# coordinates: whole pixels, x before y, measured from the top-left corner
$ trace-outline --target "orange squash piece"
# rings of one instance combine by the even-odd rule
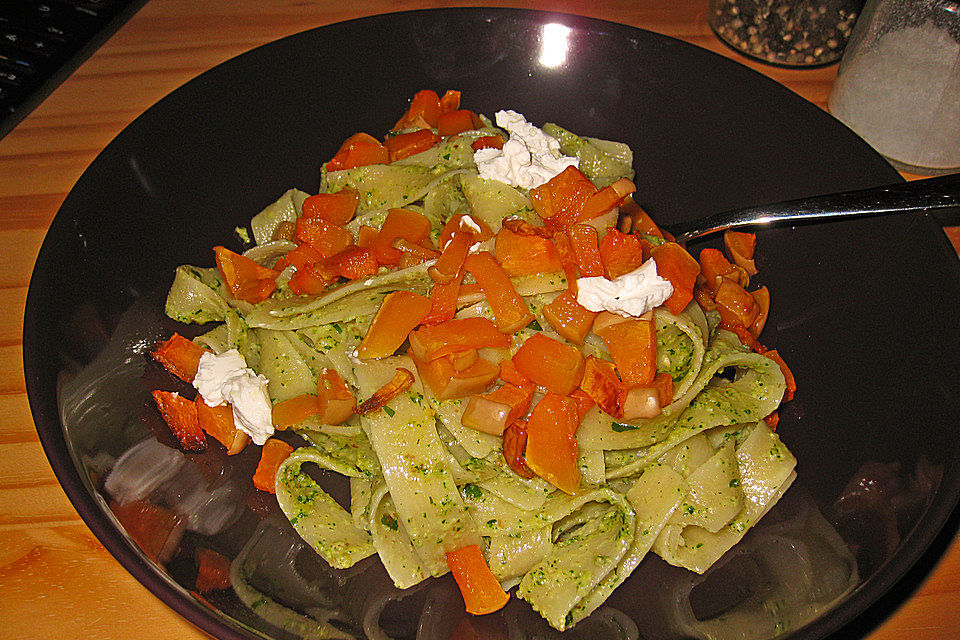
[[[261,453],[261,457],[253,477],[253,483],[256,488],[267,493],[275,494],[276,476],[280,466],[295,449],[285,442],[276,438],[270,438],[264,443]]]
[[[621,414],[623,419],[630,421],[640,419],[648,419],[656,417],[663,412],[658,389],[651,387],[634,387],[624,391],[621,400]]]
[[[701,308],[706,311],[711,311],[716,309],[716,304],[711,291],[706,287],[705,280],[702,275],[697,279],[697,283],[694,288],[693,297],[694,299]]]
[[[602,260],[606,277],[612,280],[622,275],[632,272],[643,264],[643,255],[639,240],[636,236],[625,234],[611,227],[599,242],[599,250]]]
[[[369,248],[378,235],[379,230],[369,225],[361,225],[357,233],[357,239],[356,243],[358,247],[365,248]]]
[[[355,280],[368,277],[376,274],[379,268],[379,262],[374,251],[350,244],[348,247],[328,259],[327,263],[331,270],[341,277],[351,280]]]
[[[634,183],[627,178],[621,178],[610,185],[596,192],[586,199],[578,217],[578,221],[585,221],[593,219],[609,211],[623,203],[625,199],[636,190]]]
[[[220,246],[214,247],[217,266],[232,297],[255,304],[267,298],[276,288],[275,278],[278,274],[273,270],[263,267],[251,259]]]
[[[626,317],[607,311],[603,311],[598,313],[594,320],[592,327],[592,332],[599,336],[605,328],[611,325],[626,321],[631,318]],[[652,312],[648,312],[640,318],[652,319]]]
[[[525,415],[528,411],[534,395],[535,389],[532,383],[528,382],[521,386],[507,383],[488,393],[473,396],[469,399],[462,418],[462,423],[466,426],[495,435],[501,435],[508,426]]]
[[[394,136],[387,139],[385,145],[388,149],[391,162],[403,159],[418,154],[431,148],[439,142],[442,138],[436,134],[430,129],[419,129],[419,130]]]
[[[591,225],[583,224],[575,224],[568,227],[566,231],[577,265],[580,277],[598,277],[604,275],[603,261],[599,249],[599,238],[597,229]]]
[[[278,403],[272,407],[272,422],[275,429],[280,430],[285,430],[314,415],[318,415],[320,411],[316,396],[311,394],[303,394]]]
[[[457,229],[443,247],[441,254],[436,263],[428,269],[428,273],[437,284],[447,284],[455,278],[463,268],[465,260],[474,241],[472,233]]]
[[[442,400],[471,396],[487,389],[496,380],[499,373],[498,366],[483,358],[477,358],[470,366],[458,372],[449,355],[430,361],[425,361],[412,357],[422,380],[433,393],[437,399]]]
[[[597,191],[592,182],[576,167],[570,166],[546,183],[529,191],[529,195],[536,213],[555,228],[561,229],[580,220],[581,211],[586,200]]]
[[[376,391],[367,399],[360,403],[357,407],[356,412],[361,415],[380,410],[391,400],[410,388],[415,380],[413,373],[405,368],[398,368],[395,375],[391,380]]]
[[[582,345],[586,336],[590,331],[596,317],[599,313],[590,311],[578,303],[576,294],[568,289],[542,308],[542,313],[544,318],[556,332],[566,339],[578,345]]]
[[[489,394],[470,395],[460,419],[463,426],[492,435],[500,436],[509,424],[508,419],[510,412],[510,405],[490,399]]]
[[[443,113],[454,111],[460,108],[461,98],[461,92],[457,90],[447,90],[439,101],[442,114]]]
[[[653,386],[658,392],[661,407],[665,407],[671,403],[673,399],[674,390],[673,379],[667,372],[658,372],[653,382]]]
[[[561,231],[556,231],[552,237],[553,242],[556,246],[560,261],[567,283],[567,290],[576,297],[578,290],[578,283],[577,285],[578,271],[577,262],[571,242],[565,233]]]
[[[517,371],[536,384],[545,388],[554,393],[567,396],[579,385],[584,369],[584,359],[580,350],[572,346],[561,343],[541,333],[536,333],[525,341],[516,352],[512,359]]]
[[[671,242],[652,247],[651,255],[657,266],[657,272],[659,276],[671,282],[673,289],[673,293],[664,304],[670,312],[676,315],[682,312],[693,298],[693,292],[697,277],[700,273],[700,265],[681,245]]]
[[[523,386],[531,383],[531,380],[519,372],[511,359],[505,359],[500,362],[500,372],[499,377],[503,382],[513,384],[517,386]]]
[[[329,425],[337,425],[347,420],[356,410],[356,400],[352,392],[342,378],[334,369],[324,368],[319,375],[318,384],[317,402],[321,423]]]
[[[726,231],[724,234],[724,244],[728,254],[734,263],[745,269],[749,277],[758,274],[755,264],[754,257],[756,242],[756,235],[752,233],[748,233],[732,231]]]
[[[421,380],[437,399],[446,399],[445,394],[450,381],[457,372],[449,355],[439,357],[428,361],[419,358],[411,352],[410,355],[416,367]]]
[[[422,326],[409,334],[410,353],[420,360],[426,362],[462,351],[487,347],[505,347],[509,345],[510,339],[498,330],[495,324],[486,318],[478,317],[453,319],[438,325]]]
[[[206,433],[223,444],[227,449],[228,455],[234,455],[243,450],[250,441],[250,436],[236,427],[233,415],[232,405],[227,404],[211,407],[203,400],[202,396],[198,394],[195,400],[198,422],[199,427]]]
[[[545,238],[553,238],[557,231],[547,226],[536,226],[518,217],[508,217],[502,220],[502,227],[518,235],[528,237],[533,236],[537,236]]]
[[[344,225],[353,219],[359,202],[359,191],[348,187],[337,192],[312,195],[303,202],[301,216],[307,218],[318,218],[335,225]]]
[[[151,353],[152,357],[169,371],[185,382],[192,382],[196,376],[201,356],[208,350],[186,338],[175,333],[171,338],[157,346]]]
[[[624,385],[616,374],[615,365],[611,362],[597,358],[593,356],[587,356],[585,363],[583,376],[579,386],[581,390],[598,405],[602,411],[615,418],[621,417],[621,404],[622,394],[625,390]]]
[[[509,424],[523,417],[529,410],[534,395],[535,389],[533,384],[529,383],[517,385],[512,383],[506,383],[493,391],[484,395],[492,400],[508,405],[510,409],[507,422]]]
[[[503,442],[502,446],[504,458],[511,470],[519,476],[526,479],[534,478],[535,474],[531,471],[524,461],[527,439],[527,421],[522,419],[514,422],[507,427],[503,434]]]
[[[402,252],[397,264],[397,269],[404,269],[424,263],[436,257],[425,257],[424,253],[430,251],[401,239],[394,242],[393,246]]]
[[[733,332],[740,339],[741,343],[756,353],[763,355],[768,351],[766,347],[761,344],[749,329],[738,323],[732,324],[727,322],[721,321],[720,328]]]
[[[780,368],[784,376],[786,383],[786,389],[783,401],[787,401],[792,400],[797,389],[796,381],[792,372],[786,363],[776,350],[767,350],[763,355],[775,361]]]
[[[479,352],[475,349],[457,352],[446,356],[450,361],[454,369],[458,374],[473,366],[479,357]]]
[[[526,275],[545,274],[551,272],[560,271],[563,267],[557,247],[551,239],[537,235],[520,235],[511,231],[506,227],[502,227],[496,236],[494,254],[508,276],[513,277]]]
[[[764,418],[764,420],[770,429],[775,432],[777,426],[779,422],[779,414],[776,410]]]
[[[461,267],[456,276],[445,284],[436,283],[432,288],[430,297],[431,305],[430,313],[423,319],[422,324],[439,324],[453,319],[456,312],[462,281],[466,271]]]
[[[389,150],[375,138],[365,133],[360,132],[353,135],[346,140],[332,159],[326,165],[327,171],[337,171],[375,164],[385,164],[389,162]]]
[[[296,226],[296,235],[298,240],[311,246],[324,259],[329,258],[342,251],[353,243],[353,236],[348,230],[341,226],[329,222],[321,218],[307,218],[302,216],[297,219]]]
[[[432,90],[427,89],[416,92],[407,111],[391,131],[396,131],[413,128],[420,129],[428,129],[436,126],[442,109],[440,99],[436,92]],[[448,105],[453,100],[449,98]]]
[[[502,136],[498,135],[488,136],[482,136],[478,138],[471,143],[471,148],[475,151],[486,148],[502,149],[505,142]]]
[[[419,325],[432,309],[430,299],[412,292],[401,290],[389,293],[384,298],[366,334],[357,349],[357,357],[362,358],[380,358],[391,355],[405,342],[410,332]]]
[[[534,473],[568,494],[575,494],[579,489],[581,482],[581,474],[577,463],[578,455],[578,448],[575,436],[579,423],[577,404],[572,398],[548,392],[535,406],[526,426],[527,439],[524,460],[526,464]]]
[[[163,418],[177,439],[182,449],[186,451],[204,451],[206,447],[206,437],[199,425],[195,403],[178,394],[159,390],[154,390],[152,394],[156,404]]]
[[[744,327],[750,327],[759,315],[760,310],[756,301],[742,286],[727,278],[722,278],[718,287],[715,298],[718,312],[720,313],[721,321],[727,324],[738,324]]]
[[[578,388],[569,396],[576,404],[578,419],[578,423],[581,423],[588,412],[596,405],[595,401],[586,394],[583,390]]]
[[[462,594],[467,612],[474,615],[486,615],[502,609],[509,600],[509,595],[505,593],[487,563],[479,546],[475,544],[446,553],[447,564]]]
[[[467,131],[479,129],[483,126],[477,114],[472,111],[464,109],[459,109],[441,113],[438,119],[437,127],[439,135],[444,137],[458,134]]]
[[[288,282],[291,292],[297,295],[316,295],[321,293],[331,284],[337,281],[338,273],[332,269],[324,262],[318,262],[307,266],[297,271]]]
[[[499,366],[483,358],[478,358],[475,362],[464,370],[455,373],[450,379],[442,394],[443,397],[436,396],[440,399],[445,399],[467,397],[488,389],[495,381],[499,373]]]
[[[480,227],[481,231],[477,232],[473,226],[464,221],[465,214],[458,213],[450,216],[445,223],[438,240],[440,248],[446,247],[455,232],[460,231],[466,231],[474,234],[474,242],[482,242],[491,239],[494,235],[487,224],[481,220],[474,218],[470,215],[470,222],[475,226]]]
[[[728,278],[743,285],[737,270],[736,266],[730,263],[719,250],[711,248],[706,248],[701,251],[699,258],[699,262],[706,287],[711,293],[715,295],[720,284],[722,278]]]
[[[484,251],[467,255],[464,265],[466,269],[477,281],[496,320],[497,327],[502,333],[511,334],[530,323],[534,318],[523,299],[517,292],[509,277],[491,253]]]
[[[654,321],[639,319],[628,319],[626,321],[608,326],[599,334],[609,351],[623,384],[628,388],[651,386],[656,374],[657,350]]]
[[[313,264],[324,261],[324,256],[310,245],[301,242],[296,248],[290,251],[285,254],[284,259],[298,270],[301,270]]]
[[[769,314],[770,304],[770,296],[769,291],[765,285],[756,290],[749,292],[757,305],[758,310],[758,314],[755,320],[748,328],[755,337],[759,337],[760,333],[762,332]]]
[[[402,253],[391,245],[400,237],[415,244],[421,244],[428,235],[430,230],[430,224],[428,219],[420,213],[405,209],[399,208],[397,209],[390,209],[376,237],[371,241],[369,248],[375,252],[381,265],[397,265]]]

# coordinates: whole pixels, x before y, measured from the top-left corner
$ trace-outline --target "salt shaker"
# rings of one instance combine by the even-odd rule
[[[765,63],[784,66],[814,66],[827,64],[839,60],[863,4],[863,0],[711,0],[708,20],[711,27],[720,39],[737,51]]]
[[[868,0],[857,23],[841,63],[829,100],[830,111],[883,155],[898,169],[923,174],[950,173],[960,168],[960,3],[956,0]]]

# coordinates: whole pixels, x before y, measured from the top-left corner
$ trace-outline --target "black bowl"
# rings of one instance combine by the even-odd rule
[[[893,182],[901,178],[881,157],[841,124],[788,90],[739,64],[676,40],[629,27],[575,16],[511,10],[455,9],[378,16],[319,28],[266,45],[208,71],[162,100],[125,129],[92,163],[64,202],[43,243],[31,281],[24,324],[24,365],[33,416],[50,462],[78,512],[112,554],[158,597],[207,632],[221,638],[287,637],[224,591],[200,601],[190,594],[196,574],[192,551],[204,545],[234,556],[254,533],[299,549],[276,509],[247,489],[256,452],[226,460],[221,451],[186,458],[170,449],[172,463],[220,499],[192,521],[175,549],[145,553],[112,512],[104,480],[120,456],[139,443],[154,442],[148,392],[166,379],[145,351],[177,328],[161,311],[174,268],[181,263],[212,265],[212,245],[238,243],[233,231],[289,187],[317,190],[319,166],[356,130],[380,135],[391,127],[416,89],[462,89],[465,106],[489,115],[501,108],[517,109],[535,123],[553,121],[586,135],[625,141],[634,149],[639,201],[663,224],[735,207]],[[687,623],[724,625],[724,613],[746,607],[773,583],[763,540],[790,541],[794,562],[816,561],[827,572],[855,558],[857,572],[833,602],[795,611],[784,631],[792,638],[823,638],[845,627],[844,637],[865,632],[915,586],[943,546],[933,546],[960,496],[960,443],[953,431],[960,418],[960,271],[956,254],[931,216],[910,215],[764,231],[759,236],[760,281],[773,291],[773,312],[763,339],[793,365],[800,391],[781,413],[779,434],[798,459],[799,480],[745,551],[714,574],[717,581],[742,585],[738,602],[650,557],[608,603],[639,623],[646,637],[680,637],[694,632],[656,631],[645,617],[655,593],[687,596]],[[385,611],[384,622],[396,637],[413,636],[421,609],[440,621],[459,620],[456,592],[438,619],[436,602],[447,601],[448,583],[437,583]],[[311,552],[302,552],[296,570],[339,585],[341,593],[389,592],[375,566],[362,576],[333,576]],[[564,62],[550,67],[540,62],[548,22],[570,27]],[[800,513],[816,519],[826,551],[811,560],[813,542],[782,533]],[[165,492],[174,503],[191,489],[148,484],[140,492]],[[529,615],[525,605],[513,603],[510,615]],[[660,599],[659,612],[671,609],[670,597]],[[230,526],[209,524],[218,516]]]

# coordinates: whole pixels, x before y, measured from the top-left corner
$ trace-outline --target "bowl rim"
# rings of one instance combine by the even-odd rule
[[[139,115],[105,146],[79,177],[52,220],[39,251],[30,278],[23,320],[23,366],[31,413],[46,456],[61,486],[81,518],[103,545],[130,574],[173,610],[203,631],[223,640],[265,638],[260,632],[212,607],[205,606],[149,559],[127,535],[89,479],[81,474],[81,466],[68,445],[50,380],[56,380],[57,368],[44,361],[42,347],[43,328],[41,284],[51,278],[49,257],[57,253],[59,229],[67,224],[63,214],[76,196],[76,187],[88,177],[90,170],[118,138],[131,131],[167,100],[174,100],[183,87],[203,82],[208,74],[219,73],[266,48],[282,47],[285,42],[314,32],[397,19],[416,20],[445,15],[486,13],[539,23],[559,18],[578,28],[617,33],[626,37],[636,33],[672,44],[693,55],[715,56],[750,71],[760,82],[773,83],[800,100],[780,83],[734,60],[682,40],[626,24],[564,12],[514,8],[457,7],[381,13],[323,25],[267,42],[211,67],[164,96]],[[935,549],[918,576],[910,577],[938,538],[943,536],[949,519],[956,520],[960,498],[960,473],[944,478],[912,530],[901,542],[897,552],[838,604],[805,625],[789,632],[784,638],[826,638],[857,619],[868,618],[885,594],[901,583],[913,581],[906,597],[921,583],[945,549]],[[878,625],[899,605],[898,601],[873,616]],[[954,250],[945,234],[941,233],[939,251]],[[891,177],[903,178],[890,166]]]

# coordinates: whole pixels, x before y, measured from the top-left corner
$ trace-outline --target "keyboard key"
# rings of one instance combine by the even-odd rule
[[[66,31],[60,26],[52,24],[44,25],[41,31],[43,35],[59,42],[66,43],[75,39],[75,35]]]
[[[23,78],[18,74],[12,71],[0,69],[0,85],[19,86],[23,83]]]

